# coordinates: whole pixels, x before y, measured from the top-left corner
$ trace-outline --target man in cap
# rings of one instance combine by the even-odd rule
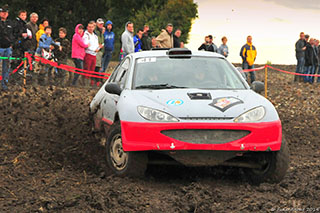
[[[14,42],[14,40],[13,23],[9,20],[7,19],[9,14],[8,7],[8,5],[6,5],[0,8],[0,19],[1,17],[0,24],[0,57],[5,57],[5,59],[3,59],[2,70],[2,78],[1,83],[3,92],[8,90],[7,84],[9,79],[10,68],[9,63],[9,57],[11,57],[12,53],[12,46]]]
[[[173,25],[170,23],[168,23],[166,27],[166,29],[162,29],[162,31],[158,36],[156,39],[160,48],[173,48],[173,33],[172,35],[173,29]]]
[[[98,40],[100,47],[101,47],[97,53],[96,58],[96,65],[95,70],[96,72],[100,72],[102,65],[102,60],[104,52],[104,47],[103,49],[104,43],[104,34],[105,32],[104,21],[102,18],[98,18],[96,22],[97,27],[96,27],[95,31],[94,31],[98,38]],[[91,86],[94,86],[95,83],[98,87],[100,83],[100,78],[96,78],[94,83],[93,79],[91,82]]]

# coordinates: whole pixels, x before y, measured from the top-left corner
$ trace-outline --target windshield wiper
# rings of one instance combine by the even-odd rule
[[[167,89],[182,88],[188,88],[186,87],[178,86],[167,84],[155,84],[151,85],[141,85],[136,87],[136,89]]]

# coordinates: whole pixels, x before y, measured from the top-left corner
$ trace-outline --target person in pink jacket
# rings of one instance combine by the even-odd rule
[[[82,37],[83,37],[84,33],[84,28],[82,24],[78,24],[75,29],[75,34],[73,35],[72,44],[72,58],[75,64],[76,68],[83,69],[83,62],[85,55],[85,49],[89,47],[89,45],[85,44]],[[76,85],[79,76],[80,75],[75,73],[74,76],[72,83],[72,85]]]

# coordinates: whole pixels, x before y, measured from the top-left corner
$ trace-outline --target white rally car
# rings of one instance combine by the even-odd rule
[[[251,89],[239,71],[221,55],[209,52],[192,52],[187,49],[172,49],[148,51],[127,55],[100,89],[90,104],[90,113],[95,131],[103,131],[107,138],[105,146],[108,167],[118,176],[135,176],[143,174],[148,163],[174,163],[190,166],[214,166],[219,165],[243,167],[251,180],[257,182],[280,182],[283,178],[289,165],[288,148],[282,136],[281,122],[273,104],[256,92],[261,92],[261,82],[253,82]]]

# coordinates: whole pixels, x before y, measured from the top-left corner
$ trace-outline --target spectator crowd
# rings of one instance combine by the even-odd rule
[[[42,19],[38,27],[38,14],[34,12],[30,14],[29,22],[27,22],[27,11],[20,10],[17,17],[13,20],[8,19],[9,11],[8,5],[0,7],[0,55],[2,62],[2,81],[1,79],[2,90],[7,91],[8,89],[9,76],[11,69],[16,67],[20,64],[25,52],[50,60],[54,60],[60,64],[67,64],[67,59],[71,56],[76,68],[98,72],[106,72],[114,50],[115,35],[112,31],[113,27],[113,23],[109,20],[105,22],[101,17],[94,21],[90,21],[85,27],[81,24],[76,25],[74,34],[71,42],[66,38],[67,34],[67,30],[63,27],[59,28],[59,38],[55,39],[52,38],[52,28],[47,18]],[[148,25],[144,25],[144,29],[138,29],[134,34],[134,24],[128,21],[125,25],[125,29],[120,38],[121,43],[120,60],[131,53],[147,50],[154,48],[176,48],[184,47],[184,43],[180,41],[181,30],[177,29],[173,33],[173,25],[169,23],[156,38],[150,36],[151,31]],[[61,69],[57,69],[42,63],[36,63],[32,73],[32,83],[36,82],[41,85],[54,84],[64,86],[66,72]],[[86,85],[97,86],[101,83],[99,79],[90,79],[81,75],[81,84]],[[77,85],[80,74],[74,74],[71,85]],[[21,60],[10,60],[10,57],[18,58]],[[14,82],[14,76],[9,80]]]
[[[113,24],[111,20],[104,21],[101,17],[94,21],[90,21],[85,27],[81,24],[77,24],[71,42],[66,38],[68,31],[63,27],[59,28],[59,37],[55,39],[51,38],[52,29],[47,18],[42,19],[38,27],[38,14],[34,12],[29,15],[29,22],[27,22],[27,11],[23,10],[19,11],[17,17],[13,20],[8,20],[9,10],[7,5],[0,7],[0,57],[3,57],[2,62],[2,77],[1,84],[4,91],[8,90],[9,74],[11,70],[19,65],[22,61],[5,59],[7,57],[23,58],[25,52],[51,60],[54,60],[60,64],[67,64],[67,59],[71,57],[76,68],[98,72],[102,73],[106,71],[114,51],[115,35],[113,32]],[[151,31],[148,25],[144,25],[144,27],[134,31],[134,23],[128,21],[124,27],[124,31],[120,37],[121,46],[119,60],[121,60],[127,55],[136,52],[148,50],[156,48],[183,48],[184,44],[180,39],[182,32],[179,28],[174,30],[172,23],[168,23],[158,36],[150,36]],[[315,74],[320,67],[320,53],[319,40],[311,38],[302,32],[299,39],[296,43],[296,52],[297,64],[296,73],[301,74]],[[66,71],[40,63],[36,63],[32,72],[32,82],[36,82],[41,85],[54,84],[65,86]],[[257,54],[256,48],[252,43],[252,36],[248,36],[247,41],[242,47],[240,51],[240,55],[242,59],[242,69],[254,69],[254,64]],[[197,49],[207,51],[216,52],[228,58],[229,53],[229,49],[227,45],[228,40],[225,36],[221,38],[221,44],[218,48],[213,42],[213,35],[207,35],[203,44]],[[99,86],[101,84],[100,80],[83,76],[79,79],[83,85]],[[314,77],[306,76],[302,77],[297,75],[294,80],[312,83],[314,82]],[[69,81],[73,85],[77,85],[80,75],[75,73]],[[249,72],[250,78],[250,82],[255,81],[255,72]]]
[[[242,59],[242,68],[243,70],[250,69],[254,69],[254,63],[256,58],[257,52],[255,47],[252,43],[252,36],[248,35],[250,36],[247,36],[247,40],[246,44],[243,45],[240,51],[240,56]],[[209,36],[205,36],[205,42],[197,49],[199,50],[203,50],[207,51],[216,52],[226,57],[228,57],[229,53],[229,50],[227,44],[227,37],[223,36],[221,40],[223,42],[222,43],[219,48],[213,43],[213,36],[211,35],[207,35]],[[251,83],[256,80],[255,75],[255,71],[251,71],[250,73],[249,71],[250,77],[250,81]],[[245,74],[247,79],[248,77],[248,73],[246,72]]]
[[[317,73],[320,74],[320,49],[319,40],[312,38],[308,35],[303,32],[302,32],[301,31],[299,40],[296,42],[295,47],[297,63],[296,69],[296,73],[299,74],[309,74],[313,75]],[[299,82],[314,83],[315,79],[315,77],[311,76],[307,76],[295,75],[295,77],[294,81]],[[320,77],[318,77],[316,82],[320,83]]]

